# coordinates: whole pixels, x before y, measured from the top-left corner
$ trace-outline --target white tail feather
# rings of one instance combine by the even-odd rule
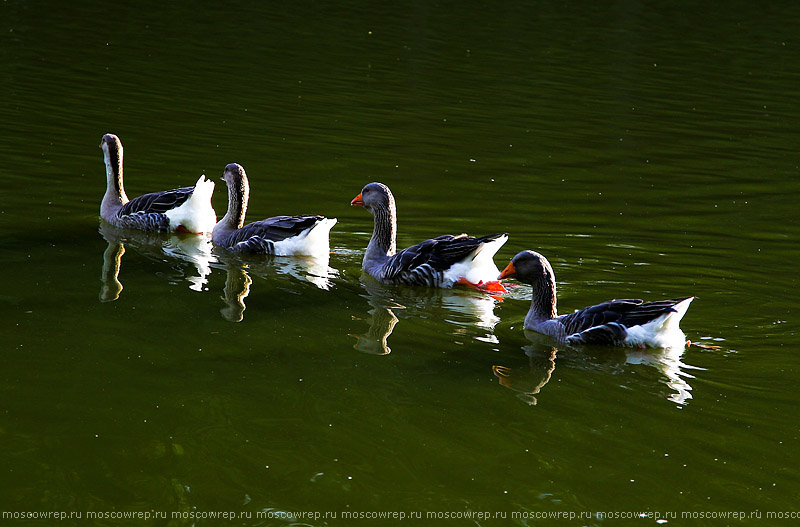
[[[648,323],[628,328],[628,334],[625,340],[626,345],[636,346],[641,345],[666,348],[683,346],[685,342],[685,335],[679,326],[680,321],[686,313],[694,297],[690,297],[674,306],[675,311],[666,314]]]
[[[211,199],[215,185],[213,181],[205,179],[205,175],[201,175],[197,181],[193,192],[189,199],[180,206],[176,208],[166,212],[173,230],[180,226],[193,233],[210,233],[216,223],[216,214],[211,203]]]
[[[324,218],[316,223],[314,226],[297,236],[275,243],[275,254],[279,256],[298,255],[319,256],[317,257],[328,256],[330,251],[329,236],[330,231],[337,222],[337,218]]]
[[[446,271],[444,277],[447,282],[454,283],[462,277],[474,284],[481,282],[491,282],[497,280],[500,273],[492,258],[508,239],[508,235],[503,235],[499,237],[483,244],[471,255],[461,262],[455,264]]]

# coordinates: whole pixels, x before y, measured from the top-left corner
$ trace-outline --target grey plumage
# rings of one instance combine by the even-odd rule
[[[212,232],[212,243],[235,252],[253,254],[276,255],[276,243],[306,234],[322,222],[329,221],[324,216],[316,215],[276,216],[244,225],[249,198],[249,181],[243,167],[235,162],[226,166],[222,179],[226,182],[228,190],[228,209],[225,216],[217,223]]]
[[[463,234],[457,236],[445,235],[430,239],[396,252],[396,234],[397,224],[395,199],[388,187],[382,183],[374,182],[365,186],[360,194],[352,200],[350,204],[363,206],[374,215],[374,230],[362,262],[365,271],[383,283],[414,285],[433,287],[446,287],[453,284],[444,273],[454,265],[463,261],[472,255],[477,255],[487,243],[506,237],[502,233],[479,237],[474,237]]]
[[[166,191],[146,194],[129,201],[118,210],[109,223],[121,228],[136,228],[142,230],[157,232],[170,232],[170,222],[165,213],[170,210],[179,206],[191,197],[195,187],[185,187]]]
[[[171,230],[170,221],[165,213],[180,206],[190,198],[195,190],[194,186],[149,193],[130,200],[125,193],[123,179],[123,148],[121,142],[115,134],[104,134],[100,145],[103,149],[107,173],[107,189],[101,204],[101,217],[111,225],[122,228],[133,228],[153,232],[167,232]]]
[[[496,234],[480,237],[474,237],[462,234],[457,236],[445,235],[430,239],[404,249],[390,257],[380,269],[381,278],[384,282],[391,283],[437,287],[443,286],[445,281],[444,272],[454,264],[460,262],[476,251],[484,244],[499,238],[504,234]]]
[[[232,251],[241,253],[275,255],[275,243],[298,235],[305,231],[314,227],[319,221],[324,220],[323,216],[315,215],[313,216],[278,216],[248,224],[232,232],[226,237],[218,237],[213,243],[227,248]]]
[[[574,345],[608,345],[612,346],[649,345],[659,342],[657,337],[631,333],[652,323],[663,321],[664,328],[652,328],[652,332],[666,331],[678,335],[677,323],[683,315],[693,297],[647,302],[640,299],[619,299],[611,300],[564,315],[557,315],[555,277],[551,266],[544,256],[534,251],[522,251],[516,255],[501,274],[501,278],[513,277],[532,286],[531,307],[525,318],[524,327],[550,336],[559,341]],[[669,325],[668,319],[671,314],[677,316],[674,326]]]

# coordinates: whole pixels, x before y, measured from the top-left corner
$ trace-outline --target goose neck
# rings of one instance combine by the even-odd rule
[[[249,184],[246,178],[242,178],[238,181],[234,181],[228,185],[228,210],[220,223],[225,225],[233,229],[240,229],[244,224],[249,198]]]
[[[532,284],[532,297],[530,309],[526,317],[526,321],[536,323],[557,318],[557,306],[556,287],[554,277],[550,274],[542,277]]]
[[[123,154],[121,148],[119,149],[114,145],[110,145],[104,151],[104,159],[106,168],[107,184],[107,188],[102,203],[101,213],[118,208],[125,204],[129,201],[124,189],[123,178]]]
[[[372,237],[366,251],[365,260],[383,260],[395,254],[396,250],[396,231],[397,227],[396,214],[396,207],[391,199],[387,206],[377,207],[373,208],[372,212],[374,216],[374,228]]]

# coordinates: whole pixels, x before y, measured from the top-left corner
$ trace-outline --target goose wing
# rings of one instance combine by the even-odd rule
[[[460,262],[479,249],[481,245],[503,235],[498,234],[481,237],[474,237],[463,234],[457,236],[451,235],[444,235],[427,240],[402,250],[390,257],[384,268],[385,278],[391,280],[405,273],[412,272],[416,269],[424,267],[434,272],[444,272],[454,264]]]
[[[638,299],[616,299],[582,309],[568,315],[564,315],[558,319],[565,329],[567,335],[581,332],[594,327],[616,324],[628,327],[643,325],[663,315],[676,311],[674,306],[690,297],[685,298],[648,302]]]
[[[233,233],[227,243],[228,246],[236,250],[246,250],[246,246],[254,244],[260,246],[264,241],[277,242],[296,236],[311,228],[325,217],[317,215],[310,216],[277,216],[250,223]]]
[[[179,206],[189,199],[194,191],[195,187],[193,186],[145,194],[135,198],[126,203],[118,212],[118,216],[122,216],[142,213],[146,214],[155,213],[165,213],[170,210]]]

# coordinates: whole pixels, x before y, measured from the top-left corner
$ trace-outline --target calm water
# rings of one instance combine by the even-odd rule
[[[57,3],[10,0],[0,6],[0,195],[3,356],[0,380],[0,510],[83,514],[79,525],[539,525],[541,513],[591,514],[562,524],[776,525],[769,513],[798,513],[800,424],[797,419],[797,207],[800,135],[798,3],[787,2],[707,8],[689,3],[451,3],[372,6],[299,2],[284,6],[203,3],[142,4],[135,10],[108,2]],[[721,349],[691,347],[671,353],[557,349],[521,329],[530,290],[517,287],[502,301],[467,291],[385,287],[361,275],[360,261],[372,228],[370,215],[348,202],[373,179],[389,184],[399,204],[400,247],[446,232],[511,233],[496,261],[501,268],[520,249],[535,248],[550,258],[558,278],[562,313],[612,297],[698,296],[681,325],[689,338]],[[124,146],[128,195],[190,184],[202,173],[217,179],[227,162],[243,163],[252,181],[250,219],[288,213],[318,213],[336,217],[330,262],[230,257],[191,237],[152,236],[100,226],[97,213],[105,184],[99,140],[106,131],[120,135]],[[120,519],[112,513],[164,513],[168,519]],[[594,513],[651,514],[643,519],[599,519]],[[422,519],[375,519],[368,516],[388,512],[421,515]],[[219,216],[225,212],[224,185],[218,181],[214,202]],[[232,520],[203,518],[223,510],[242,516]],[[707,518],[742,511],[749,519]],[[52,520],[16,520],[20,524],[50,525]],[[472,512],[492,516],[445,520]],[[86,520],[89,511],[112,517]]]

